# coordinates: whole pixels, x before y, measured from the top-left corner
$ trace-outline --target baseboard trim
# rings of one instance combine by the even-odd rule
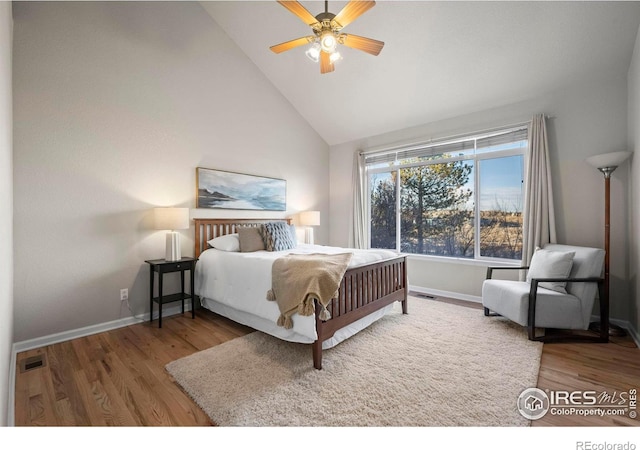
[[[141,316],[133,316],[125,318],[68,331],[53,334],[20,342],[14,343],[14,352],[17,353],[71,340],[77,338],[91,335],[148,321],[150,317],[149,313],[146,313]],[[173,306],[175,307],[163,308],[163,318],[178,314],[181,314],[181,306]],[[191,310],[191,305],[185,305],[185,312]],[[154,312],[154,321],[158,318],[157,312]]]
[[[618,319],[610,319],[610,323],[618,326],[622,328],[627,331],[634,341],[637,347],[640,348],[640,335],[637,330],[635,330],[629,321],[622,320]],[[590,320],[593,322],[599,322],[601,316],[592,315]]]
[[[45,346],[63,342],[77,338],[87,336],[114,329],[123,327],[142,322],[143,318],[130,317],[109,322],[89,326],[81,328],[53,334],[19,342],[14,344],[17,353],[34,349],[40,348]]]
[[[436,296],[447,297],[462,300],[478,303],[482,303],[482,298],[478,296],[474,296],[460,293],[421,287],[419,286],[414,286],[410,285],[408,290],[420,293],[425,294]]]
[[[629,328],[628,326],[627,330],[634,341],[637,347],[640,348],[640,334],[629,322]]]

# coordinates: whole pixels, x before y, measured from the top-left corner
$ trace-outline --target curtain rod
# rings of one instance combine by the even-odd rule
[[[436,139],[429,138],[428,140],[423,140],[415,142],[403,143],[397,143],[390,146],[375,147],[367,150],[361,150],[358,154],[365,155],[390,153],[402,149],[421,146],[427,146],[444,142],[455,141],[458,139],[469,138],[470,135],[476,135],[489,134],[495,132],[521,128],[529,125],[532,121],[526,121],[519,123],[488,129],[449,136]],[[545,119],[555,119],[555,116],[544,115]]]

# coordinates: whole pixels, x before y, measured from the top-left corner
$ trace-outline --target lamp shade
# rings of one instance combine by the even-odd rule
[[[305,226],[320,226],[320,211],[304,211],[299,214],[300,225]]]
[[[615,167],[619,165],[629,158],[632,152],[626,151],[622,151],[618,152],[613,152],[596,155],[591,157],[587,158],[587,162],[594,167],[599,169],[609,167]]]
[[[164,207],[154,209],[155,228],[158,230],[168,230],[189,229],[189,208],[182,208]]]

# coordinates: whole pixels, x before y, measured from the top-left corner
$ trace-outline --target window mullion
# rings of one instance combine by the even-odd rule
[[[474,180],[474,258],[478,258],[481,254],[480,251],[481,247],[480,242],[481,225],[480,208],[480,200],[481,196],[480,189],[480,161],[476,158],[474,158],[474,171],[475,175]]]
[[[367,167],[365,169],[365,173],[367,189],[367,201],[368,205],[366,208],[366,217],[367,221],[368,233],[365,238],[369,241],[366,244],[365,242],[366,248],[371,248],[372,238],[372,218],[371,220],[372,204],[372,199],[371,174]]]

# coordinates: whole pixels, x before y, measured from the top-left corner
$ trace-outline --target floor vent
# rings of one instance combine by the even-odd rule
[[[429,299],[433,299],[432,300],[437,298],[436,296],[428,295],[430,294],[421,293],[417,293],[416,296]]]
[[[22,359],[19,364],[20,366],[20,372],[22,373],[36,369],[46,365],[45,355],[37,355]]]

